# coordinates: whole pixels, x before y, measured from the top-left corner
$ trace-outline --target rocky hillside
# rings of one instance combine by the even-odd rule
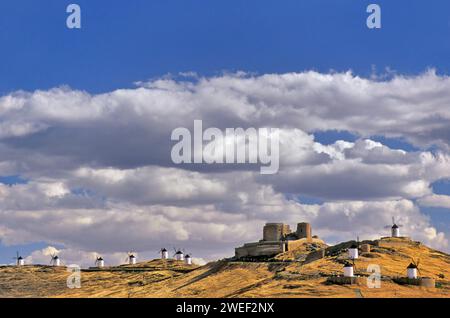
[[[210,263],[204,266],[191,266],[172,260],[165,261],[157,260],[137,264],[107,268],[100,270],[93,269],[81,271],[81,289],[69,289],[66,285],[66,280],[69,274],[64,267],[58,268],[43,266],[8,267],[0,268],[0,297],[450,297],[450,256],[407,239],[385,239],[380,241],[366,242],[372,244],[371,252],[362,254],[355,262],[356,274],[362,277],[368,276],[367,267],[370,263],[380,265],[382,277],[381,289],[369,289],[366,284],[354,285],[335,285],[327,281],[330,276],[342,274],[342,265],[348,256],[346,250],[353,242],[347,242],[331,247],[321,245],[300,247],[298,252],[278,256],[264,262],[245,262],[233,260],[224,260]],[[401,285],[395,282],[395,277],[406,276],[406,268],[412,259],[420,259],[420,276],[436,279],[436,288],[428,288],[410,285]],[[302,253],[306,254],[320,248],[326,248],[325,257],[306,263]]]

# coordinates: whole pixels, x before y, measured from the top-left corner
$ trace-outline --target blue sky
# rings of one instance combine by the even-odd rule
[[[220,72],[241,70],[260,73],[281,73],[313,69],[324,72],[334,69],[340,71],[351,69],[358,74],[370,75],[374,64],[380,72],[387,66],[403,74],[418,73],[429,67],[436,67],[438,71],[447,74],[450,68],[449,16],[450,4],[446,1],[401,0],[393,1],[376,1],[382,8],[382,30],[369,30],[366,26],[366,6],[374,1],[330,0],[300,1],[296,0],[272,1],[263,0],[193,1],[136,0],[126,4],[122,1],[76,1],[82,8],[82,30],[70,30],[65,27],[65,8],[71,1],[56,0],[28,1],[1,1],[0,38],[3,48],[0,53],[0,92],[4,93],[20,89],[30,90],[45,89],[64,84],[91,92],[102,92],[132,86],[133,82],[172,73],[195,71],[204,75],[216,74]]]
[[[116,89],[134,87],[134,82],[158,78],[165,75],[192,71],[205,76],[217,75],[227,72],[243,71],[256,74],[298,72],[310,70],[326,73],[334,70],[340,72],[350,70],[364,77],[370,77],[373,71],[384,75],[386,68],[403,75],[419,74],[430,68],[435,68],[438,74],[450,74],[450,2],[446,0],[371,0],[316,0],[312,1],[286,0],[229,0],[225,1],[147,0],[120,1],[112,0],[39,0],[9,0],[0,2],[0,97],[19,90],[32,91],[39,89],[45,90],[63,85],[93,93],[109,92]],[[66,6],[71,3],[80,4],[82,11],[82,30],[70,30],[65,27]],[[437,229],[449,233],[450,216],[448,209],[424,207],[423,211],[431,216]],[[366,8],[369,3],[378,3],[382,9],[382,30],[369,30],[366,26]],[[315,133],[316,140],[324,144],[330,144],[339,139],[354,141],[357,137],[346,131]],[[46,246],[44,242],[22,246],[0,246],[0,263],[8,261],[18,247],[24,253]],[[413,151],[420,150],[403,140],[375,136],[372,138],[392,148]],[[16,175],[0,176],[0,184],[26,183],[18,170]],[[435,193],[450,195],[450,183],[439,182],[434,185]],[[313,197],[310,202],[317,202]]]

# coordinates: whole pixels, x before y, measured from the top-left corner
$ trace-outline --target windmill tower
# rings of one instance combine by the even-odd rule
[[[22,257],[21,255],[20,257],[18,250],[16,253],[16,257],[12,258],[16,260],[16,266],[24,266],[25,264],[25,262],[23,258]]]
[[[348,257],[353,260],[356,259],[358,259],[359,255],[359,237],[357,237],[356,244],[352,244],[348,250]]]
[[[190,255],[188,254],[186,254],[185,259],[185,263],[188,265],[192,265],[192,259]]]
[[[344,265],[343,271],[344,273],[344,277],[354,277],[354,266],[350,262],[346,262]]]
[[[103,268],[104,266],[104,259],[100,256],[98,257],[96,257],[95,264],[95,266],[99,268]]]
[[[164,248],[163,247],[160,251],[161,257],[161,259],[167,259],[169,258],[169,254],[168,251]]]
[[[392,217],[392,225],[385,226],[385,228],[391,228],[391,237],[400,237],[400,229],[398,229],[404,225],[398,224],[395,222],[395,217]]]
[[[182,261],[184,260],[184,253],[179,249],[177,250],[175,250],[175,252],[173,256],[174,256],[175,260]]]
[[[60,259],[57,254],[53,253],[51,255],[50,265],[53,266],[57,267],[61,265],[61,263]]]
[[[135,253],[131,252],[128,252],[127,255],[127,257],[125,261],[126,262],[130,265],[132,265],[136,264],[137,259],[136,258]]]
[[[420,273],[419,265],[420,263],[420,259],[416,261],[414,260],[412,260],[412,261],[407,268],[407,277],[410,279],[417,279],[418,277],[418,272]]]

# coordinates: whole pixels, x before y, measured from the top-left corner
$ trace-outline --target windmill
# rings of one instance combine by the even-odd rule
[[[52,266],[60,266],[61,262],[57,254],[56,253],[52,253],[51,255],[50,264]]]
[[[391,228],[391,237],[400,237],[400,233],[399,228],[403,226],[404,225],[398,224],[396,222],[394,217],[392,217],[392,225],[388,225],[383,228]]]
[[[12,258],[16,260],[16,265],[19,266],[24,266],[24,258],[23,260],[22,256],[20,256],[18,251],[16,251],[16,257],[14,257]]]
[[[182,250],[180,249],[175,249],[174,247],[174,252],[173,256],[176,260],[181,261],[185,260],[184,259],[184,254]]]
[[[184,259],[185,257],[185,264],[190,265],[192,265],[192,253],[186,253]]]
[[[134,252],[133,251],[129,251],[128,253],[127,251],[127,256],[125,260],[125,262],[131,265],[137,264],[136,263],[136,256]]]
[[[168,259],[169,257],[169,253],[166,248],[161,248],[159,252],[157,253],[160,253],[161,259]]]
[[[351,263],[347,261],[344,264],[344,277],[354,277],[354,264]]]
[[[105,267],[104,266],[104,259],[100,256],[96,256],[95,262],[95,266],[99,268]]]
[[[359,236],[357,236],[357,238],[356,243],[353,243],[348,250],[348,254],[349,258],[353,260],[353,261],[359,257]]]
[[[407,275],[409,279],[417,279],[418,277],[417,273],[419,272],[420,274],[419,264],[420,266],[420,258],[416,260],[412,259],[412,261],[407,268]]]

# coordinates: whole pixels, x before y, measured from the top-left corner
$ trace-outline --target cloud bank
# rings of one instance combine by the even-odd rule
[[[449,250],[447,233],[439,232],[420,208],[424,206],[450,208],[448,196],[433,194],[432,183],[450,177],[450,79],[430,71],[415,77],[396,76],[388,81],[365,79],[349,73],[322,74],[313,72],[251,76],[239,73],[189,81],[170,79],[160,79],[145,83],[134,89],[124,89],[97,95],[64,87],[44,91],[16,92],[0,97],[0,176],[19,175],[29,181],[25,184],[0,185],[0,238],[3,244],[19,244],[42,241],[63,246],[67,259],[91,259],[95,253],[107,254],[112,262],[118,262],[127,250],[134,250],[150,257],[161,248],[184,247],[197,257],[211,259],[233,255],[233,246],[260,238],[263,224],[271,220],[294,224],[299,221],[310,221],[314,231],[330,243],[355,237],[374,238],[387,234],[383,228],[395,216],[404,226],[402,232],[437,248]],[[170,159],[172,129],[179,127],[192,128],[194,119],[202,119],[204,127],[230,128],[267,127],[280,128],[280,171],[277,175],[263,176],[252,165],[174,165]],[[328,131],[347,131],[358,137],[356,141],[337,140],[330,144],[320,143],[313,134]],[[414,146],[416,151],[394,149],[373,140],[373,136],[400,139]],[[45,252],[37,251],[29,257],[36,261]],[[316,204],[308,203],[305,197],[317,198]]]

